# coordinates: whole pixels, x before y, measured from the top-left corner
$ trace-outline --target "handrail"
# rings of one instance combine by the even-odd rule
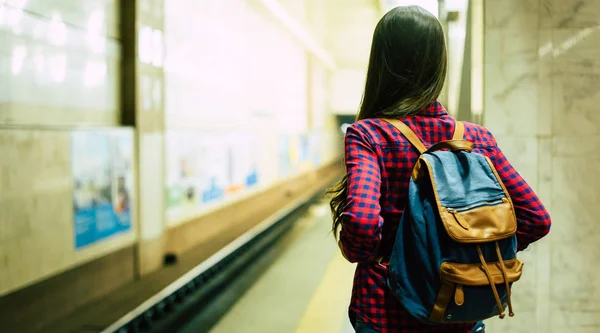
[[[222,260],[246,244],[272,226],[283,219],[299,207],[311,201],[315,194],[311,192],[291,202],[245,233],[237,238],[207,259],[170,284],[135,308],[101,331],[101,333],[114,333],[149,310],[156,305],[163,301],[193,280],[198,276],[212,268]]]

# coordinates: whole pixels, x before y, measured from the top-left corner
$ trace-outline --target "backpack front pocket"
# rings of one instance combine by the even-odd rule
[[[444,207],[440,208],[440,215],[445,228],[449,236],[455,241],[462,243],[482,243],[495,241],[507,238],[514,234],[517,228],[516,219],[512,203],[506,196],[498,199],[476,202],[472,204],[460,207]]]
[[[468,323],[483,320],[497,315],[507,307],[507,302],[510,297],[510,285],[521,278],[523,264],[517,258],[502,262],[488,262],[486,269],[480,264],[463,264],[443,262],[440,269],[440,276],[442,284],[439,293],[429,320],[438,323]],[[501,272],[503,263],[505,273]],[[497,306],[501,304],[502,310]],[[490,287],[493,282],[494,288]]]

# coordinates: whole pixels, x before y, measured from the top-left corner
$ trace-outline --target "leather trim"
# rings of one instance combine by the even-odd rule
[[[490,284],[488,278],[482,269],[480,263],[471,264],[453,263],[445,262],[441,264],[440,272],[440,276],[443,283],[450,283],[469,286],[489,286]],[[510,284],[519,280],[522,274],[523,263],[516,258],[509,260],[503,262],[506,269],[507,279]],[[487,264],[494,284],[504,284],[504,279],[500,264],[499,262],[488,262]]]
[[[474,144],[471,142],[464,140],[450,140],[446,141],[443,141],[435,144],[428,149],[425,153],[429,153],[437,151],[443,149],[448,149],[451,151],[467,151],[471,152],[473,150]]]
[[[397,119],[392,119],[380,118],[393,126],[403,134],[410,143],[422,154],[426,151],[426,147],[421,140],[408,125],[404,124],[401,120]]]
[[[464,136],[465,126],[464,128],[464,123],[461,121],[456,120],[455,125],[455,129],[452,140],[462,140]]]
[[[424,172],[422,158],[419,158],[415,164],[412,171],[412,177],[414,181],[416,181],[424,175]]]
[[[512,205],[506,197],[501,204],[493,205],[487,205],[461,212],[457,212],[444,207],[440,209],[440,214],[446,230],[450,237],[454,240],[461,243],[478,243],[489,242],[503,239],[511,236],[515,234],[517,229],[517,225],[515,216]]]
[[[462,306],[464,303],[464,293],[463,286],[461,285],[457,285],[455,290],[454,297],[455,304],[458,306]]]
[[[441,287],[429,318],[430,321],[436,323],[442,323],[444,320],[444,315],[451,299],[452,299],[454,289],[454,285],[449,282],[442,281]]]

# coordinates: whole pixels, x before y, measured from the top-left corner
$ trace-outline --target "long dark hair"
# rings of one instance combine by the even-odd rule
[[[382,17],[374,31],[364,93],[356,121],[371,118],[401,118],[418,113],[437,99],[443,87],[447,69],[447,55],[443,28],[435,16],[418,6],[401,6],[391,10]],[[337,238],[337,232],[342,223],[341,215],[346,206],[348,175],[326,193],[333,195],[330,204],[333,217],[332,231]]]

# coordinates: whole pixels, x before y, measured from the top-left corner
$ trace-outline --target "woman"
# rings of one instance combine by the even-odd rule
[[[385,15],[378,24],[374,34],[363,100],[355,123],[346,130],[345,153],[347,174],[337,186],[329,191],[334,194],[331,205],[334,218],[333,229],[335,235],[340,230],[339,243],[345,258],[357,265],[350,308],[350,318],[357,332],[460,332],[483,331],[473,324],[426,326],[410,316],[387,288],[387,257],[391,252],[398,222],[404,209],[411,170],[418,157],[418,151],[390,124],[377,118],[399,118],[416,133],[428,148],[436,142],[451,139],[454,132],[455,121],[437,100],[445,80],[447,63],[443,29],[435,17],[419,6],[397,7]],[[518,221],[518,251],[549,233],[550,218],[545,208],[529,186],[508,162],[489,131],[475,124],[465,123],[465,139],[474,143],[474,151],[489,156],[512,197]]]

